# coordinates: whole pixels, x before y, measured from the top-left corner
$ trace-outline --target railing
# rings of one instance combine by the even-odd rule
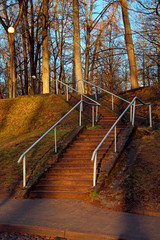
[[[129,104],[127,107],[115,122],[107,133],[99,144],[95,149],[93,152],[91,159],[91,161],[94,161],[93,178],[93,186],[96,186],[96,177],[97,159],[97,152],[108,136],[111,132],[113,129],[114,131],[114,150],[116,153],[117,149],[116,130],[116,126],[117,124],[122,118],[129,108],[131,109],[130,114],[130,121],[131,121],[133,126],[134,126],[135,118],[135,110],[136,106],[149,105],[149,117],[150,127],[152,127],[152,123],[151,108],[151,104],[149,103],[143,103],[139,98],[135,97],[134,98]],[[138,105],[136,105],[136,100],[137,100],[142,103]]]
[[[102,104],[100,104],[96,101],[84,94],[84,89],[82,86],[83,90],[83,93],[81,93],[77,90],[70,86],[69,83],[67,84],[57,79],[56,80],[56,93],[58,96],[58,89],[59,91],[58,85],[58,81],[61,85],[65,86],[66,90],[66,99],[68,102],[69,98],[69,89],[79,94],[85,98],[86,98],[91,101],[95,103],[95,104],[99,106]]]
[[[112,96],[112,109],[114,112],[114,98],[117,98],[127,103],[130,103],[130,101],[125,100],[127,99],[122,98],[115,94],[110,92],[109,91],[102,88],[98,86],[83,79],[82,79],[78,81],[82,81],[82,82],[87,84],[90,85],[96,89],[99,89],[102,93],[102,91]],[[56,94],[58,94],[58,82],[66,87],[66,98],[68,102],[69,89],[73,90],[71,91],[79,92],[70,86],[69,87],[69,83],[67,84],[66,84],[61,81],[57,79],[56,80],[56,85],[55,83],[56,87],[55,85],[56,90]],[[85,88],[83,83],[82,85],[83,93],[85,93]],[[97,91],[95,91],[95,98],[97,101]],[[90,99],[89,97],[85,95],[86,98]]]
[[[117,95],[113,93],[98,86],[83,79],[80,81],[84,81],[83,82],[90,85],[96,89],[94,90],[99,89],[102,93],[102,91],[112,96],[112,109],[114,112],[114,98],[117,98],[127,103],[130,103],[130,101],[125,100],[127,99],[122,98]],[[95,91],[95,98],[97,101],[97,91]]]
[[[99,103],[91,99],[93,103],[89,103],[83,100],[83,96],[81,93],[81,100],[67,113],[55,124],[47,131],[34,143],[22,154],[18,160],[18,162],[19,164],[22,160],[23,158],[23,187],[26,187],[26,154],[40,142],[48,133],[54,129],[54,134],[55,148],[55,152],[57,152],[57,144],[56,129],[57,125],[61,123],[70,113],[80,105],[79,118],[79,126],[81,126],[82,120],[83,102],[87,103],[88,104],[92,105],[92,126],[94,126],[94,106],[96,106],[96,120],[97,122],[98,109]]]
[[[67,84],[62,82],[58,80],[56,80],[56,92],[58,95],[58,82],[65,86],[66,90],[66,97],[68,102],[69,89],[76,92],[81,95],[81,100],[67,113],[55,124],[47,131],[34,143],[21,155],[18,161],[19,164],[23,158],[23,187],[26,187],[26,154],[42,140],[50,131],[54,129],[55,153],[56,151],[57,153],[57,148],[56,129],[57,125],[70,114],[73,110],[79,106],[80,106],[79,117],[79,124],[81,127],[82,120],[83,102],[87,104],[92,105],[92,126],[94,126],[94,120],[95,118],[97,122],[98,110],[98,108],[101,104],[89,97],[79,92]],[[114,110],[114,97],[118,98],[125,102],[130,104],[127,107],[116,121],[96,148],[93,152],[91,160],[94,161],[93,183],[93,186],[97,185],[96,184],[96,174],[97,156],[97,152],[105,140],[114,128],[114,142],[115,144],[114,149],[115,153],[117,151],[116,140],[116,127],[117,123],[121,120],[124,115],[128,110],[130,107],[130,121],[134,127],[135,115],[135,110],[136,106],[149,105],[149,115],[150,127],[152,127],[151,107],[151,103],[143,103],[140,99],[136,97],[130,102],[114,94],[95,85],[96,84],[88,83],[87,81],[83,80],[83,82],[85,82],[103,91],[112,95],[112,110]],[[94,117],[94,106],[96,106],[96,117]],[[83,98],[86,98],[91,101],[90,103],[83,100]],[[136,100],[138,100],[141,104],[136,105]]]

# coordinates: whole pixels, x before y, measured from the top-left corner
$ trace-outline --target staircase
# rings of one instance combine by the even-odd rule
[[[85,196],[88,189],[92,187],[93,177],[93,162],[91,161],[91,157],[94,149],[100,142],[106,134],[117,118],[117,116],[112,112],[103,107],[99,108],[98,120],[98,124],[103,127],[100,129],[85,129],[81,132],[58,160],[40,180],[38,184],[34,186],[34,187],[30,193],[30,198],[52,198],[77,199],[83,199]],[[109,159],[109,155],[113,152],[114,143],[113,145],[113,137],[114,133],[113,131],[105,141],[98,152],[97,169],[97,178],[101,170],[101,166]],[[117,126],[117,138],[119,137],[126,125],[125,123],[121,122]],[[90,110],[86,108],[85,111],[90,115]]]

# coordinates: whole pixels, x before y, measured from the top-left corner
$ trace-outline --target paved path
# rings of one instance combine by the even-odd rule
[[[56,231],[56,235],[60,237],[64,237],[72,239],[93,239],[91,240],[100,239],[119,239],[156,240],[160,239],[160,217],[155,217],[110,211],[98,208],[80,200],[70,200],[48,199],[30,199],[22,200],[4,199],[0,199],[0,231],[2,231],[4,226],[9,224],[30,226],[35,227],[40,227],[36,229],[47,228],[48,230],[48,235],[50,235],[49,229]]]

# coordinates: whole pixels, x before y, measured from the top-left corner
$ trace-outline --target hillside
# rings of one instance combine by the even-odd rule
[[[0,148],[0,166],[1,164],[0,177],[1,181],[0,188],[1,195],[15,194],[15,190],[22,187],[22,164],[18,165],[17,161],[21,154],[43,134],[47,130],[71,109],[71,106],[60,97],[56,95],[38,95],[36,96],[22,96],[15,99],[4,99],[0,100]],[[54,155],[54,131],[52,131],[31,151],[27,155],[27,174],[29,175],[32,169],[35,168],[37,173],[42,165],[44,169],[48,161],[48,157]],[[57,137],[59,142],[63,140],[69,133],[72,129],[78,125],[79,113],[75,110],[64,120],[57,129]]]
[[[159,86],[151,86],[153,87],[140,88],[136,90],[132,90],[121,94],[121,97],[131,101],[136,96],[143,100],[145,102],[150,102],[152,106],[152,111],[153,127],[152,129],[148,127],[148,106],[140,107],[136,107],[136,125],[137,127],[128,145],[118,160],[114,168],[111,172],[109,177],[105,179],[105,182],[104,186],[99,193],[93,193],[90,203],[98,205],[102,208],[104,208],[121,211],[126,211],[159,216],[160,214],[160,90]],[[121,101],[117,101],[116,105],[117,111],[122,109]],[[146,126],[143,126],[145,122]]]

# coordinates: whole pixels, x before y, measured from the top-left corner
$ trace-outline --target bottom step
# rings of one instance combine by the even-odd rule
[[[32,191],[30,194],[30,198],[46,198],[63,199],[83,199],[86,195],[87,194],[83,192],[69,191]]]

